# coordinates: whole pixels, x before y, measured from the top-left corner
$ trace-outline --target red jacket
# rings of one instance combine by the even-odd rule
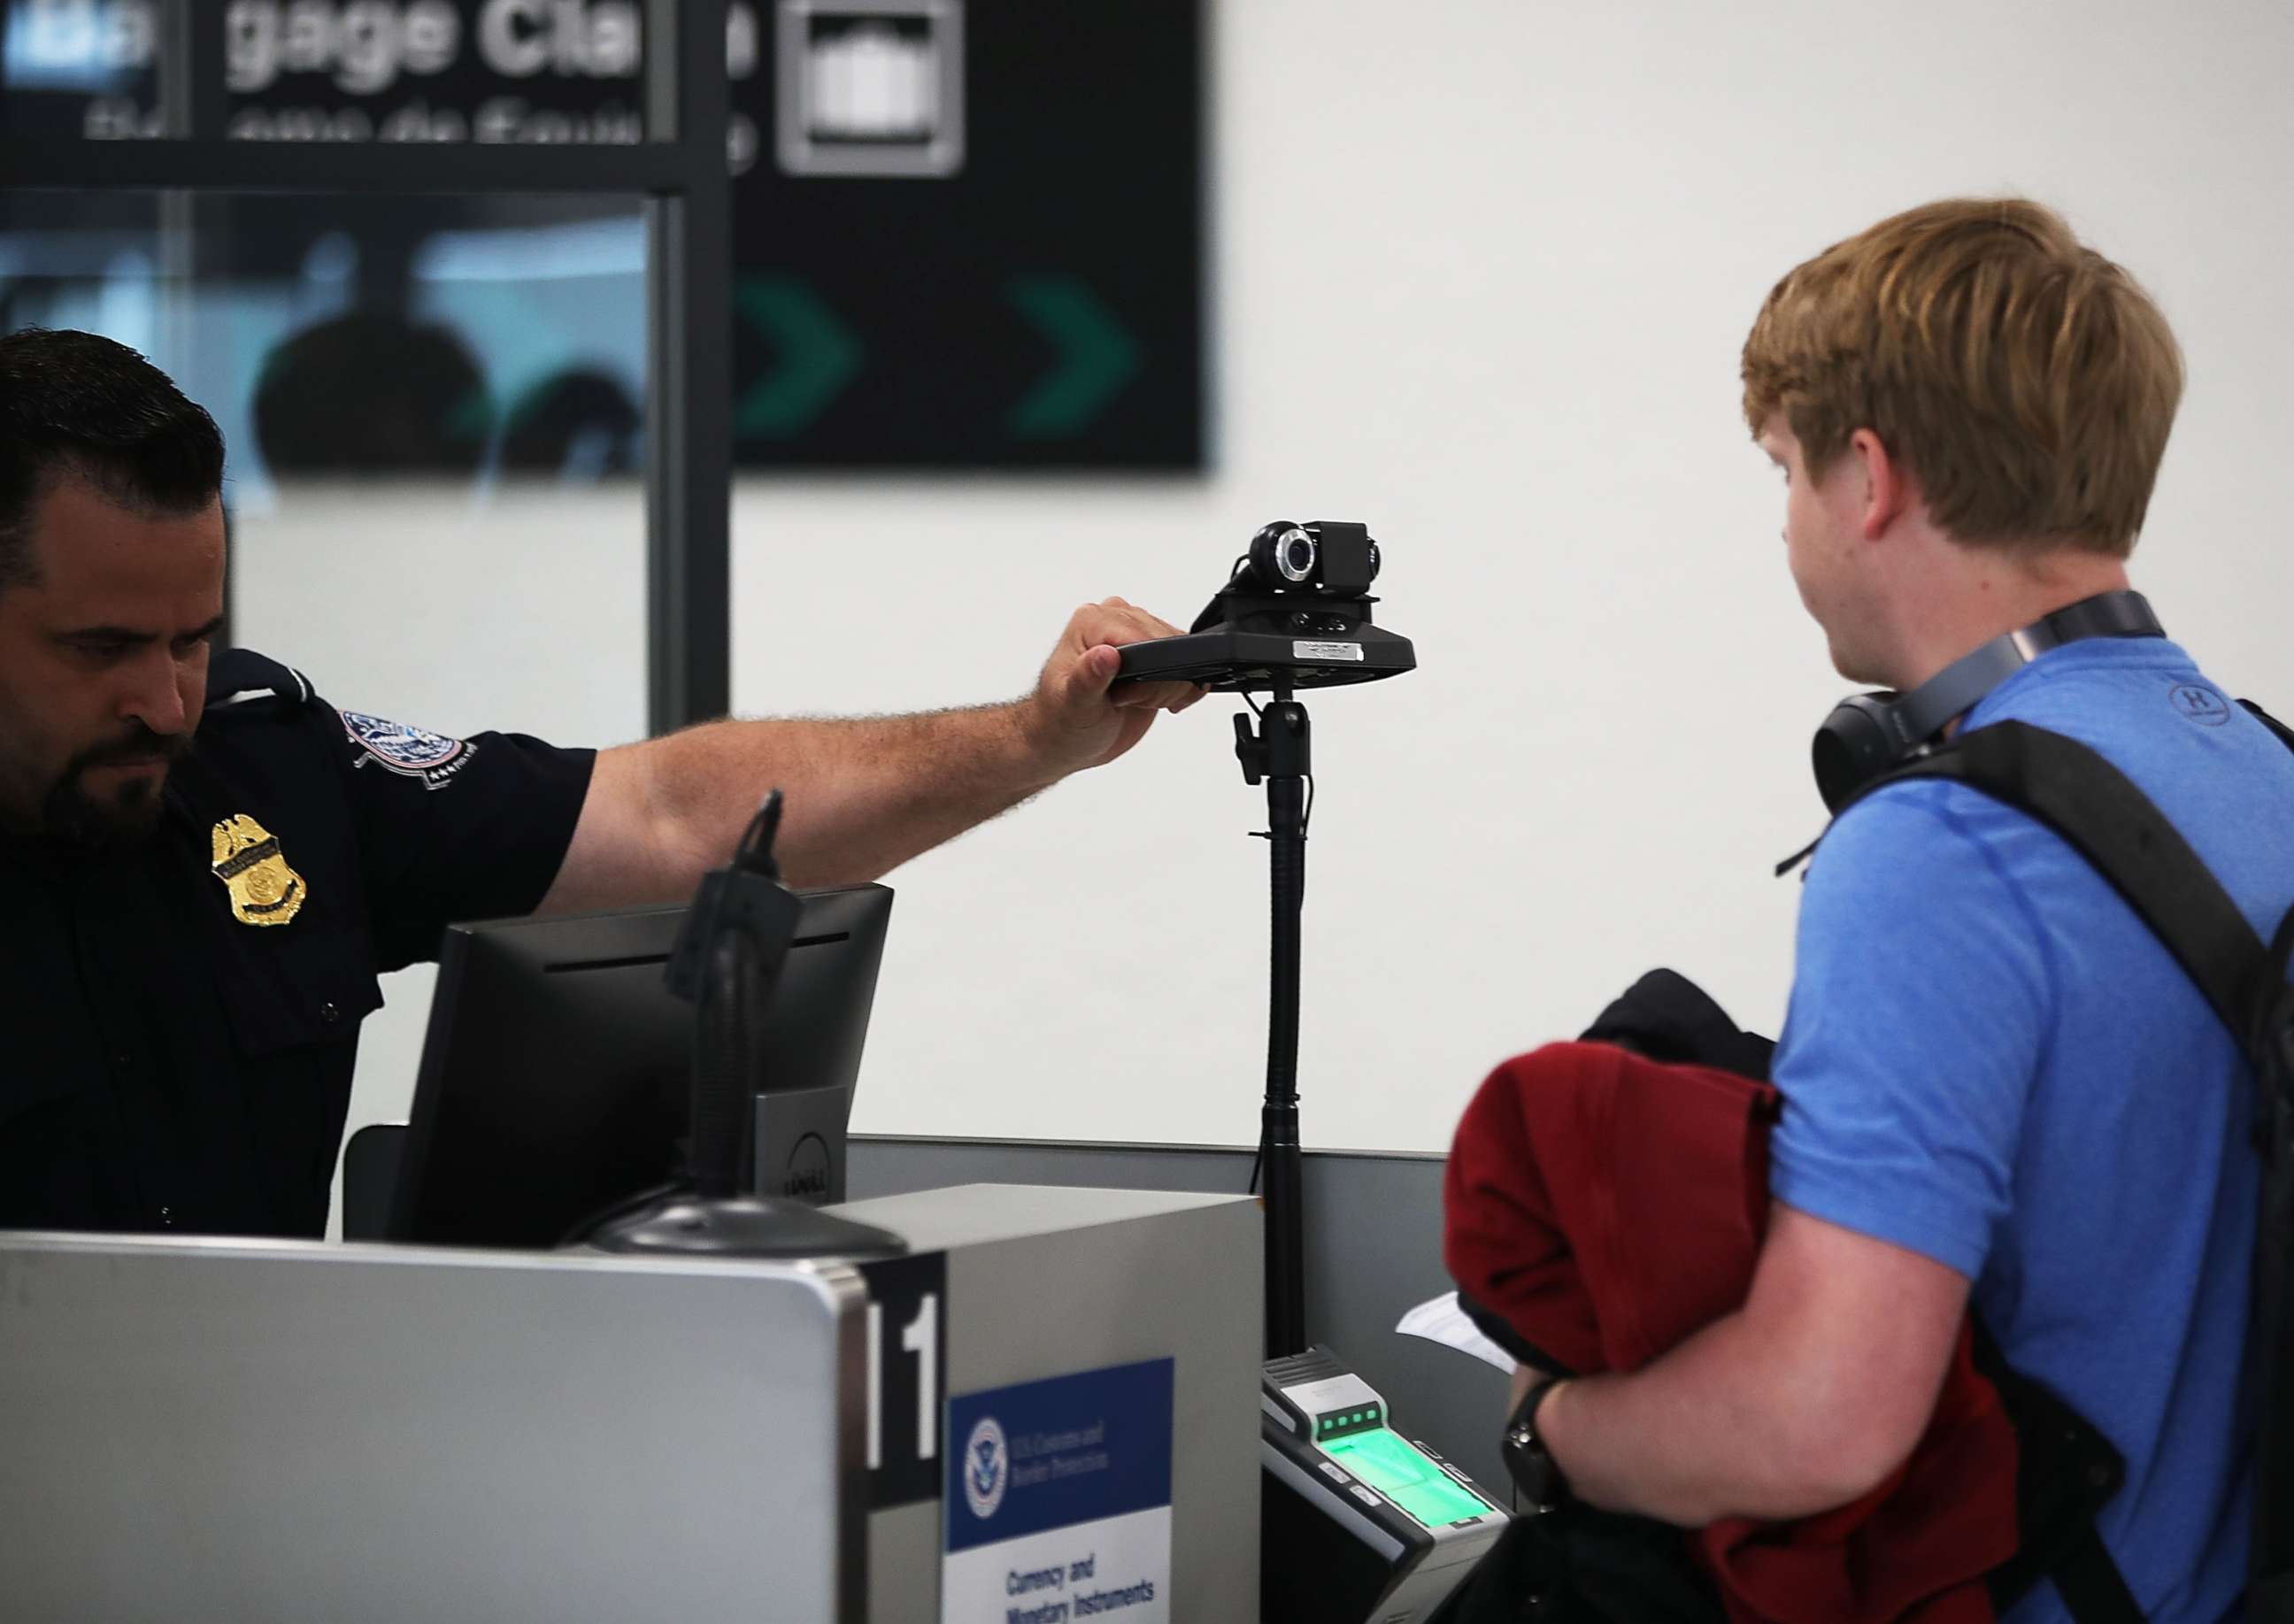
[[[1766,1139],[1781,1099],[1769,1084],[1722,1070],[1650,1061],[1605,1043],[1561,1043],[1506,1063],[1486,1081],[1461,1120],[1446,1170],[1445,1263],[1466,1293],[1572,1373],[1634,1370],[1745,1299],[1769,1209]],[[1972,1332],[1964,1327],[1931,1425],[1904,1467],[1862,1499],[1829,1514],[1780,1524],[1728,1520],[1686,1536],[1737,1624],[1989,1624],[1994,1614],[1981,1576],[2016,1548],[2016,1440],[1995,1388],[1973,1368]]]

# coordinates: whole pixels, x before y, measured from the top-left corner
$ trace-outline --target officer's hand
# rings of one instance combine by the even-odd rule
[[[1050,779],[1113,760],[1139,743],[1159,711],[1181,711],[1201,698],[1206,690],[1189,683],[1132,683],[1110,686],[1120,665],[1119,645],[1178,635],[1178,629],[1118,597],[1077,610],[1042,670],[1036,690],[1022,703],[1024,729]]]

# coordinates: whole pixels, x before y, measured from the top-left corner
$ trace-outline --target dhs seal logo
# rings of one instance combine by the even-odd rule
[[[340,714],[350,739],[362,752],[355,765],[363,767],[370,760],[393,773],[421,780],[431,790],[443,789],[475,754],[475,745],[427,730],[356,711],[342,710]]]
[[[992,1417],[982,1417],[972,1427],[964,1448],[963,1479],[966,1503],[975,1517],[984,1520],[993,1516],[1002,1504],[1009,1483],[1010,1464],[1007,1440],[998,1422]]]

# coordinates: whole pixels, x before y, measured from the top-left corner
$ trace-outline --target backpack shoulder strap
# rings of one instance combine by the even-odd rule
[[[1965,733],[1953,743],[1877,780],[1855,799],[1905,779],[1943,778],[1959,782],[2028,814],[2059,834],[2112,885],[2185,969],[2245,1052],[2252,1054],[2269,990],[2262,979],[2266,951],[2257,932],[2185,840],[2131,782],[2099,753],[2078,741],[2021,722],[2004,721]]]
[[[2260,1018],[2254,1052],[2259,1102],[2254,1136],[2262,1158],[2260,1206],[2247,1355],[2248,1399],[2254,1411],[2255,1500],[2247,1602],[2250,1624],[2287,1624],[2294,1619],[2294,991],[2285,985],[2290,959],[2294,956],[2294,907],[2290,907],[2268,951],[2268,971],[2275,988],[2272,1008]]]
[[[2253,701],[2242,699],[2237,702],[2265,726],[2290,750],[2294,750],[2294,729],[2279,720]]]

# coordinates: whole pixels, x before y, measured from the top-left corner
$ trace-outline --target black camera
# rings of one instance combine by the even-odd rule
[[[1253,584],[1265,590],[1359,594],[1375,581],[1379,564],[1379,548],[1363,525],[1322,522],[1303,525],[1280,520],[1262,528],[1253,538],[1244,559],[1238,564],[1238,576],[1247,571]]]
[[[1188,635],[1125,646],[1118,681],[1184,680],[1230,692],[1278,691],[1365,682],[1415,669],[1410,641],[1371,624],[1370,587],[1380,571],[1380,548],[1364,524],[1330,520],[1297,524],[1285,520],[1261,527],[1236,563],[1228,581],[1195,620]]]

